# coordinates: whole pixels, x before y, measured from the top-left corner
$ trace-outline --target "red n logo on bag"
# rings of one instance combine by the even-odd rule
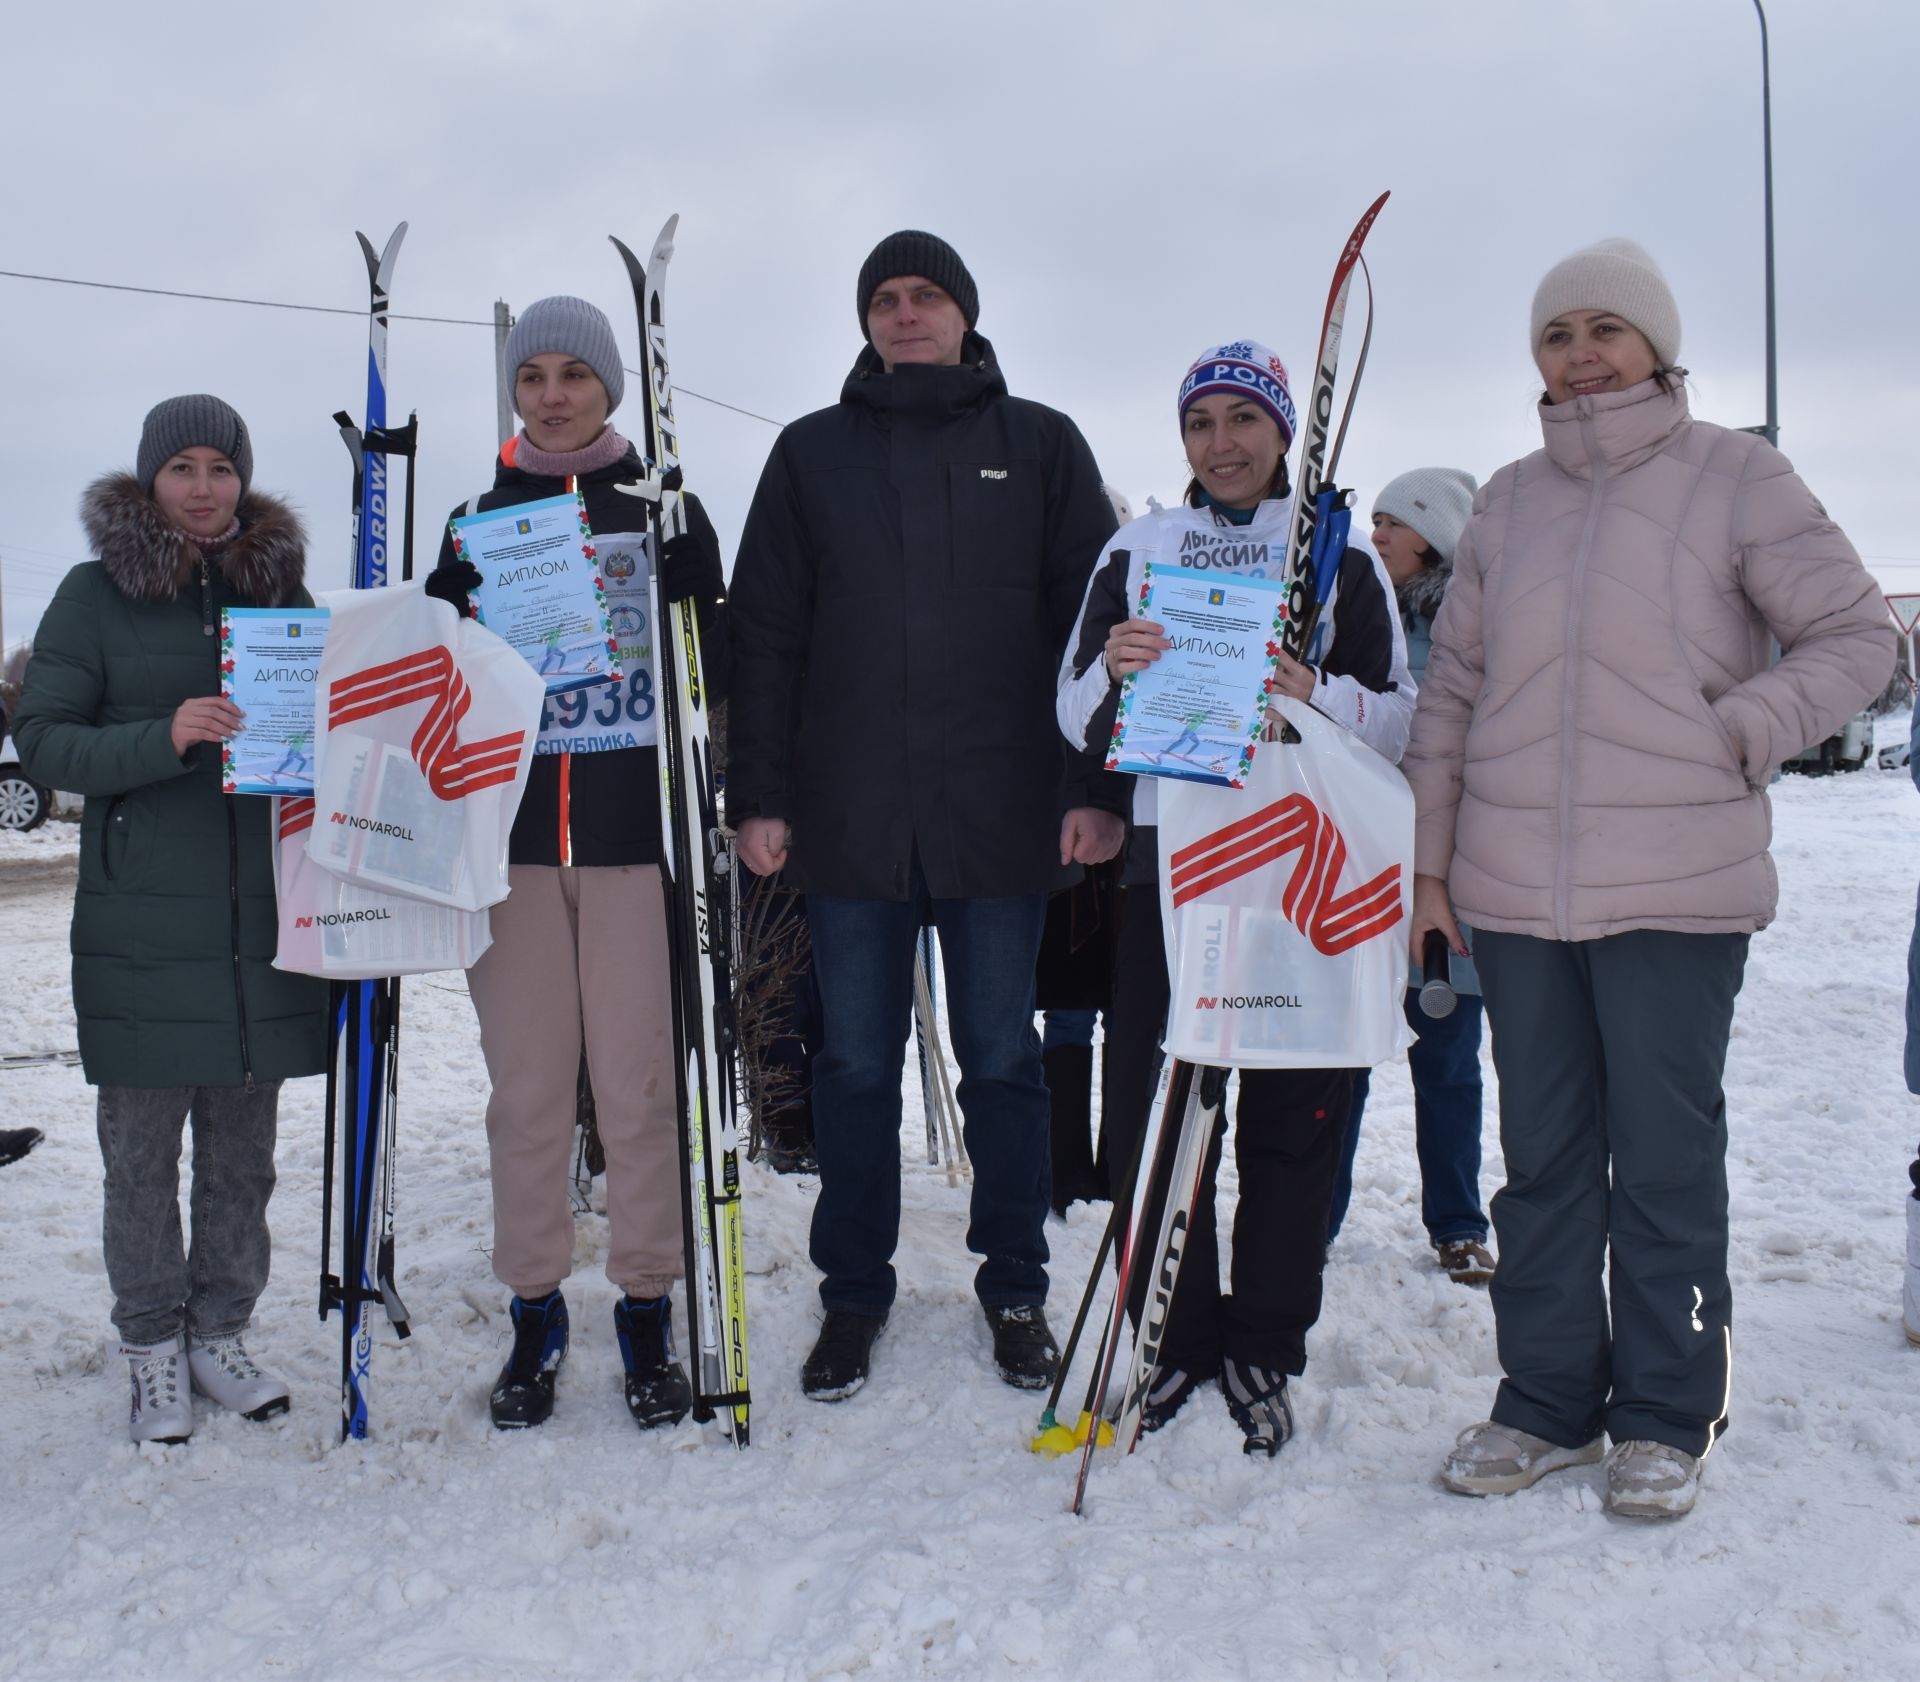
[[[1283,895],[1282,911],[1322,954],[1335,957],[1391,929],[1402,919],[1400,863],[1344,894],[1337,890],[1347,858],[1347,845],[1332,819],[1303,794],[1294,793],[1175,852],[1170,861],[1173,906],[1177,908],[1294,851],[1300,854]]]
[[[332,685],[328,727],[332,728],[421,701],[427,702],[426,712],[410,743],[413,758],[425,774],[431,791],[442,801],[454,801],[481,789],[514,782],[525,734],[524,730],[463,745],[458,739],[457,727],[472,705],[472,693],[448,649],[435,647],[346,676]]]

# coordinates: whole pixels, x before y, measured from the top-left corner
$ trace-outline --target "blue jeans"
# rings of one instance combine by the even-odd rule
[[[957,1095],[974,1176],[967,1248],[983,1258],[975,1277],[976,1295],[988,1307],[1044,1303],[1048,1287],[1044,1225],[1050,1201],[1049,1099],[1033,1017],[1034,974],[1045,915],[1045,895],[943,900],[930,897],[916,857],[906,902],[809,895],[814,971],[823,1013],[824,1041],[813,1067],[813,1105],[820,1185],[811,1227],[810,1256],[823,1275],[819,1294],[825,1309],[871,1316],[885,1315],[894,1300],[900,1207],[899,1142],[904,1051],[911,1024],[914,952],[919,929],[930,921],[941,935],[949,1028],[961,1075]]]
[[[1054,1009],[1043,1012],[1043,1050],[1050,1051],[1060,1047],[1092,1047],[1097,1019],[1101,1014],[1098,1009]]]
[[[1417,990],[1409,989],[1405,998],[1406,1019],[1420,1038],[1407,1052],[1415,1098],[1417,1152],[1422,1178],[1422,1218],[1433,1246],[1466,1239],[1485,1241],[1490,1225],[1480,1201],[1478,1180],[1481,1159],[1482,1085],[1479,1059],[1484,1001],[1476,994],[1459,993],[1455,1010],[1443,1019],[1430,1018],[1419,1007]],[[1351,1196],[1353,1167],[1370,1074],[1361,1070],[1356,1076],[1344,1152],[1329,1214],[1328,1243],[1338,1234]]]

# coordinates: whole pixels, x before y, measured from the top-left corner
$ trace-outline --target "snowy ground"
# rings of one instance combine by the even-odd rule
[[[264,1426],[203,1410],[191,1445],[136,1451],[124,1440],[124,1380],[107,1319],[90,1096],[76,1067],[0,1072],[0,1119],[44,1127],[47,1143],[1,1177],[0,1312],[19,1358],[0,1368],[0,1677],[693,1677],[721,1679],[867,1677],[1911,1678],[1920,1666],[1920,1356],[1898,1327],[1903,1191],[1917,1112],[1900,1079],[1901,1005],[1920,804],[1905,772],[1869,772],[1776,786],[1781,920],[1755,942],[1729,1063],[1738,1355],[1731,1434],[1711,1458],[1698,1511],[1668,1527],[1613,1520],[1600,1509],[1597,1467],[1491,1502],[1446,1495],[1433,1474],[1455,1431],[1484,1414],[1497,1372],[1486,1296],[1448,1283],[1425,1260],[1405,1075],[1377,1078],[1353,1203],[1298,1401],[1301,1435],[1275,1464],[1247,1462],[1223,1406],[1210,1393],[1129,1462],[1097,1464],[1086,1518],[1067,1515],[1072,1468],[1026,1452],[1039,1403],[993,1378],[963,1245],[964,1197],[917,1160],[920,1121],[910,1096],[901,1298],[867,1392],[838,1408],[806,1403],[795,1378],[817,1316],[804,1239],[812,1185],[750,1172],[755,1447],[737,1455],[689,1426],[642,1437],[621,1406],[600,1218],[579,1220],[572,1354],[549,1427],[509,1438],[489,1430],[484,1398],[508,1342],[501,1289],[490,1276],[477,1038],[458,974],[408,982],[399,1193],[400,1264],[416,1335],[377,1348],[377,1439],[345,1449],[336,1442],[337,1322],[317,1322],[320,1083],[290,1086],[282,1110],[277,1267],[254,1338],[296,1381],[296,1411]],[[64,930],[74,826],[0,839],[0,939],[8,976],[0,1052],[71,1047]],[[1082,1205],[1054,1232],[1056,1315],[1065,1331],[1102,1219]],[[1486,1190],[1501,1177],[1490,1126]]]

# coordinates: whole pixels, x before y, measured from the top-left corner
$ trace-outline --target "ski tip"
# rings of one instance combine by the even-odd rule
[[[670,260],[673,254],[678,222],[678,213],[673,213],[668,216],[654,243],[652,254],[653,262],[660,263]]]

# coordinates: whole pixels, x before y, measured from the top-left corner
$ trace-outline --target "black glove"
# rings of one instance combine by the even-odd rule
[[[468,560],[456,558],[430,572],[425,582],[425,594],[451,604],[461,618],[471,617],[469,594],[483,582],[483,575]]]
[[[682,532],[667,539],[662,546],[658,577],[662,602],[668,604],[695,598],[708,599],[719,594],[719,568],[698,537],[692,532]]]

